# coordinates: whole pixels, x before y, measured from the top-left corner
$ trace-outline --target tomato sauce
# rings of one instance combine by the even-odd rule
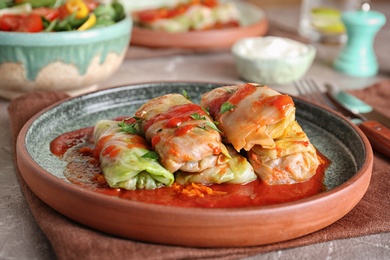
[[[218,6],[218,1],[216,0],[207,0],[201,1],[197,0],[193,0],[186,3],[181,3],[174,7],[168,8],[149,9],[136,12],[134,14],[138,18],[140,22],[144,22],[148,23],[156,21],[160,19],[170,19],[178,16],[183,14],[188,11],[188,10],[191,6],[202,5],[211,8]]]
[[[294,201],[315,195],[325,190],[323,183],[324,173],[330,162],[323,156],[319,154],[322,163],[318,168],[316,174],[308,181],[303,183],[288,185],[267,185],[259,179],[246,184],[214,184],[206,187],[215,192],[210,194],[202,192],[201,196],[192,196],[185,192],[188,188],[175,183],[170,187],[163,187],[152,190],[128,190],[116,188],[110,188],[103,177],[100,167],[98,159],[94,156],[95,146],[92,141],[93,128],[85,128],[64,134],[51,141],[51,149],[52,153],[68,163],[64,172],[64,176],[72,183],[95,192],[128,200],[155,204],[185,207],[222,208],[260,206],[276,204]]]
[[[216,119],[220,118],[220,110],[222,105],[231,97],[232,93],[228,92],[228,90],[226,90],[226,92],[222,94],[221,93],[217,93],[220,95],[215,96],[209,104],[209,108],[208,106],[207,109],[212,117]]]
[[[177,125],[187,121],[192,120],[191,115],[194,114],[198,114],[202,116],[206,115],[205,111],[203,111],[201,107],[198,105],[191,103],[188,104],[180,105],[170,108],[167,112],[161,113],[147,120],[144,126],[144,131],[146,132],[149,127],[157,122],[167,120],[167,124],[166,127],[171,128],[177,126]]]
[[[186,134],[191,131],[194,127],[194,125],[187,125],[180,127],[175,130],[175,135],[178,136],[182,136]]]
[[[234,93],[228,100],[228,102],[235,106],[241,101],[245,99],[248,95],[249,96],[254,93],[257,89],[258,88],[254,85],[250,84],[245,84],[244,86],[240,88],[236,91]]]
[[[286,113],[290,107],[293,107],[294,105],[293,101],[291,97],[287,95],[276,95],[274,96],[270,96],[255,102],[254,105],[260,107],[260,108],[266,106],[272,107],[276,107],[282,117],[286,116]]]

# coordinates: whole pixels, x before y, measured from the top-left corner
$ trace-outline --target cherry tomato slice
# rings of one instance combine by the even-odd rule
[[[59,13],[59,18],[61,19],[63,19],[72,13],[69,13],[65,5],[60,6],[58,9],[57,9]]]
[[[17,31],[22,32],[39,32],[43,30],[44,28],[44,26],[41,18],[40,15],[34,14],[32,13],[21,17],[19,26],[17,30]]]
[[[0,17],[0,30],[3,31],[14,31],[18,28],[19,24],[19,19],[20,19],[19,15],[9,14],[5,14],[1,16]]]
[[[30,14],[26,15],[10,14],[6,14],[0,17],[0,30],[6,31],[29,32],[39,32],[43,30],[44,26],[41,18],[39,14]]]
[[[59,9],[50,8],[44,7],[40,7],[38,8],[34,8],[32,11],[32,13],[37,14],[46,18],[47,20],[52,21],[58,18],[60,14]]]

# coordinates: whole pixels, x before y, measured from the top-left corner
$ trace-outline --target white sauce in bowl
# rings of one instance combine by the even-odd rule
[[[235,52],[239,55],[247,58],[254,59],[268,59],[291,58],[298,57],[304,55],[308,53],[309,49],[305,44],[286,38],[267,36],[269,37],[263,37],[249,38],[241,40],[236,44],[235,48]]]

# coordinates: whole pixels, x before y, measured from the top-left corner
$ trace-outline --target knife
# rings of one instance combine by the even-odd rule
[[[390,123],[389,118],[375,110],[370,106],[359,99],[343,91],[335,91],[334,85],[325,84],[327,90],[326,94],[331,101],[340,112],[344,115],[351,118],[351,121],[357,125],[362,130],[369,140],[373,148],[379,152],[390,158],[390,128],[385,125]]]
[[[365,121],[377,121],[390,128],[390,118],[374,109],[374,108],[356,97],[342,90],[340,90],[334,85],[327,83],[325,85],[328,91],[336,101],[340,104],[345,108],[360,117],[364,117]]]

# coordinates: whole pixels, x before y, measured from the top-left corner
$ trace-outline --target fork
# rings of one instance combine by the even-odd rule
[[[323,93],[317,83],[312,79],[305,79],[298,81],[294,82],[294,87],[297,89],[299,96],[304,97],[318,104],[320,104],[328,107],[336,111],[338,111],[338,109],[326,95],[327,94]]]
[[[343,115],[349,119],[353,123],[357,125],[364,133],[367,137],[371,144],[373,148],[386,156],[390,158],[390,130],[384,126],[381,125],[377,122],[371,121],[361,120],[355,121],[356,117],[351,118],[350,113],[346,114],[345,115],[345,111],[341,110],[340,108],[335,106],[328,96],[323,92],[321,90],[317,83],[312,79],[304,79],[298,82],[294,82],[294,86],[297,90],[300,96],[304,97],[318,104],[326,106]]]

